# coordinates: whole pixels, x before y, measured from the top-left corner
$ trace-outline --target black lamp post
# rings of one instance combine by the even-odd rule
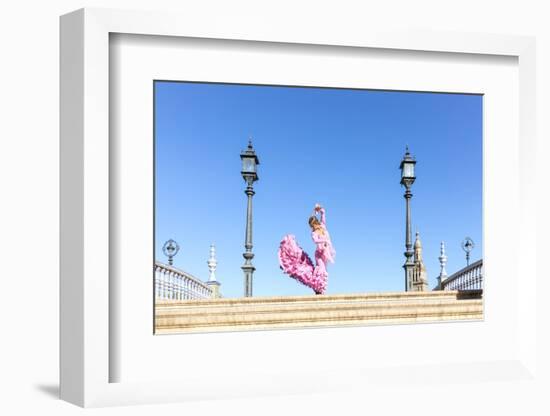
[[[259,160],[252,146],[251,140],[249,140],[247,149],[240,154],[242,165],[241,174],[247,185],[245,192],[247,196],[247,213],[245,239],[245,251],[243,254],[245,261],[242,267],[244,275],[244,297],[252,297],[252,289],[253,273],[256,269],[252,264],[252,260],[254,256],[252,252],[253,245],[252,240],[252,198],[255,193],[253,189],[253,183],[258,180],[257,167],[259,164]]]
[[[404,196],[406,203],[406,250],[404,254],[406,258],[406,261],[404,265],[405,273],[405,290],[408,291],[412,290],[412,272],[414,265],[413,257],[414,253],[412,247],[411,218],[410,200],[412,196],[411,188],[416,178],[415,175],[415,168],[416,160],[411,155],[407,145],[405,155],[400,164],[401,174],[401,185],[405,186],[406,190]]]

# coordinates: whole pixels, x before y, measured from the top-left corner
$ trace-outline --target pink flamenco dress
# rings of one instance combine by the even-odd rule
[[[320,211],[321,217],[321,231],[312,231],[312,237],[313,241],[316,245],[315,258],[315,266],[307,253],[297,244],[294,234],[286,235],[281,241],[278,252],[278,256],[281,269],[287,274],[299,282],[310,288],[317,294],[324,294],[327,286],[328,274],[326,266],[328,262],[334,263],[335,257],[335,252],[326,225],[325,212],[322,207]]]

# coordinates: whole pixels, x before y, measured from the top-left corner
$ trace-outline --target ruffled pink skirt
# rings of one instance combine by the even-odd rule
[[[299,282],[310,288],[317,294],[323,294],[326,290],[328,275],[322,253],[316,253],[316,259],[317,265],[315,265],[307,254],[297,243],[294,235],[287,235],[281,241],[278,252],[278,256],[281,269],[287,274]]]

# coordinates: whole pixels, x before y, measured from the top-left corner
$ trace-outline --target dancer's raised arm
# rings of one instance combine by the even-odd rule
[[[322,206],[319,211],[320,211],[320,216],[321,216],[320,220],[322,225],[326,226],[326,221],[325,210]]]
[[[326,226],[326,221],[325,210],[320,204],[316,204],[314,209],[314,213],[319,212],[320,214],[320,223],[324,226]]]

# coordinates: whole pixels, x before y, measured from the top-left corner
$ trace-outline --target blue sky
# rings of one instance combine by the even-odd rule
[[[412,213],[413,232],[419,230],[431,288],[435,285],[439,270],[439,243],[446,242],[449,274],[465,266],[465,257],[459,243],[468,235],[477,243],[471,259],[482,258],[482,96],[475,95],[338,89],[169,82],[156,81],[155,86],[155,187],[155,255],[158,260],[167,261],[160,248],[167,239],[174,238],[182,247],[174,260],[174,265],[204,280],[208,277],[207,261],[210,243],[216,244],[218,261],[217,276],[224,297],[240,297],[243,293],[242,257],[246,214],[245,184],[240,174],[240,152],[245,149],[250,136],[260,160],[259,181],[255,183],[254,210],[254,296],[312,294],[311,290],[299,284],[279,270],[277,255],[278,244],[285,234],[294,234],[302,247],[313,257],[314,249],[307,220],[316,201],[327,207],[327,223],[336,251],[336,263],[329,266],[328,294],[404,290],[404,270],[405,206],[398,168],[407,143],[417,162],[417,180],[413,186]]]

